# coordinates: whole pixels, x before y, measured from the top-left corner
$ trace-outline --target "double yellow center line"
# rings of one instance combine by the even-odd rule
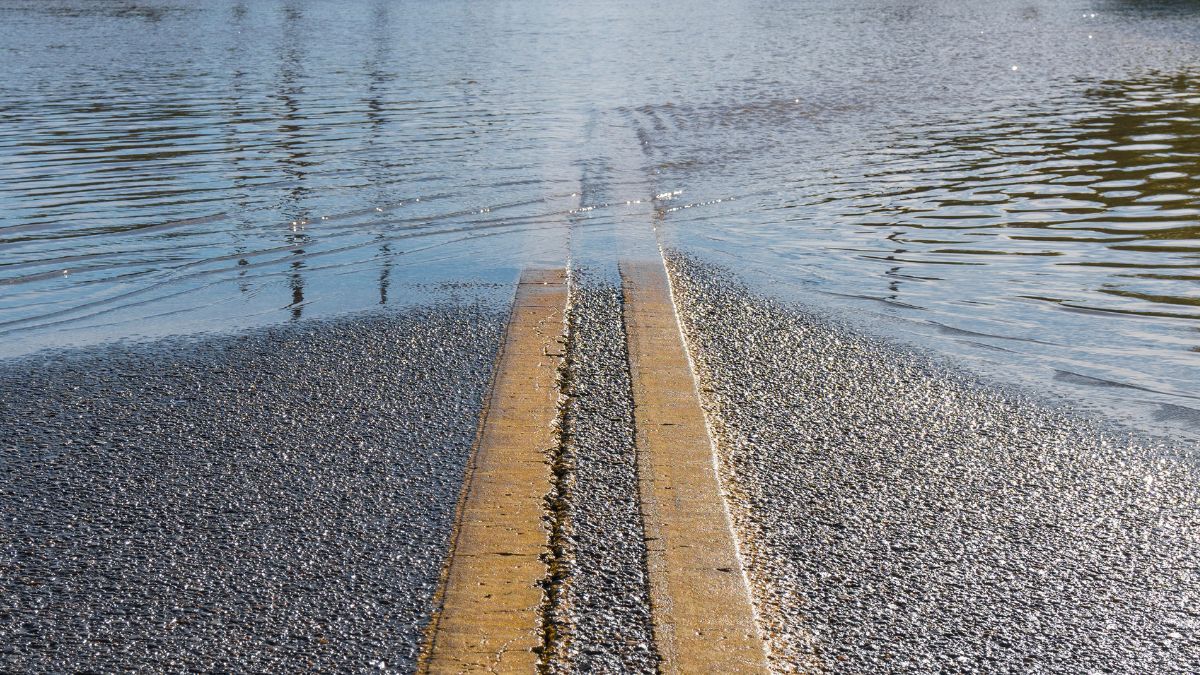
[[[459,509],[452,547],[421,662],[422,672],[536,672],[542,638],[541,616],[550,532],[546,522],[545,498],[554,482],[548,454],[558,440],[554,424],[558,411],[557,370],[561,363],[568,295],[566,273],[561,270],[533,270],[522,275]],[[647,563],[654,637],[663,673],[767,673],[763,642],[756,629],[750,596],[720,488],[713,450],[661,259],[620,263],[633,398],[639,487],[647,546]]]

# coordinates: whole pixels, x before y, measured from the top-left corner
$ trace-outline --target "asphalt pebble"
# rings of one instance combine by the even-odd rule
[[[645,565],[646,551],[641,518],[633,428],[633,406],[623,319],[622,292],[600,274],[577,270],[572,276],[569,355],[565,388],[565,468],[566,536],[565,559],[567,575],[558,618],[562,637],[552,669],[556,672],[605,673],[656,672],[657,656],[654,650]]]
[[[13,672],[412,670],[447,546],[464,469],[504,324],[503,314],[467,304],[282,326],[231,336],[44,353],[0,364],[0,671]]]
[[[771,665],[777,672],[1200,673],[1200,479],[1194,446],[1113,433],[1103,425],[1002,387],[982,383],[936,359],[850,331],[820,314],[754,294],[726,270],[674,251],[668,261],[682,320],[702,380],[702,396],[717,433],[721,473],[755,595],[761,628],[769,640]]]

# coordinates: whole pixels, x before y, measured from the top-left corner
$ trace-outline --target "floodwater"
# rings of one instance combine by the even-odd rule
[[[50,347],[238,328],[408,303],[440,294],[507,288],[526,264],[604,264],[629,241],[648,235],[731,267],[770,293],[812,304],[883,333],[949,353],[1007,381],[1061,394],[1084,409],[1152,431],[1200,437],[1200,72],[1200,6],[1190,1],[1024,0],[901,2],[890,0],[611,2],[305,0],[0,0],[0,356],[14,356]]]

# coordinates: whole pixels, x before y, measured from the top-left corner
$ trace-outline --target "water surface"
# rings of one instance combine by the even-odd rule
[[[1200,6],[1193,2],[1129,2],[1114,0],[947,2],[833,1],[689,2],[420,2],[0,0],[0,354],[12,356],[52,346],[230,329],[402,304],[465,286],[504,287],[525,264],[604,263],[626,242],[656,229],[663,241],[727,264],[771,293],[821,306],[883,332],[946,351],[1004,379],[1063,394],[1093,412],[1155,431],[1195,435],[1200,425],[1200,80]]]

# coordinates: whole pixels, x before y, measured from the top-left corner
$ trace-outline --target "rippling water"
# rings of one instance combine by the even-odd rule
[[[1058,389],[1105,415],[1192,434],[1200,428],[1200,69],[1200,5],[1188,1],[746,2],[420,2],[0,0],[0,348],[0,355],[129,337],[233,328],[398,304],[463,288],[505,288],[524,264],[605,260],[627,239],[657,228],[664,241],[729,264],[773,292],[815,303],[961,356],[1019,382]]]

